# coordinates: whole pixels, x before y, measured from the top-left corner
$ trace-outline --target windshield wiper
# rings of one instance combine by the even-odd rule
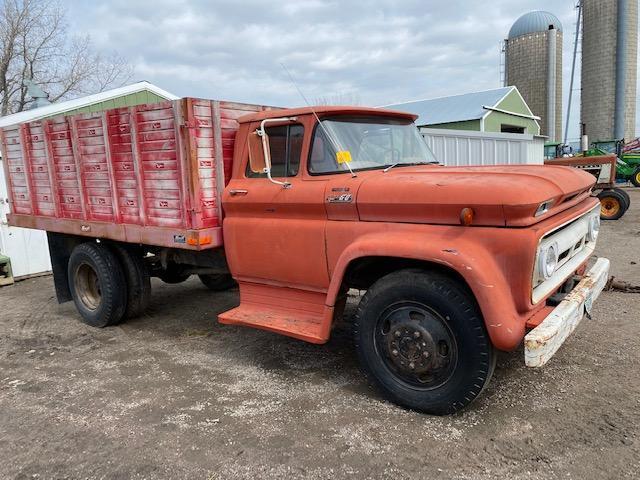
[[[409,163],[397,162],[383,169],[383,173],[387,172],[393,168],[399,165],[406,166],[427,165],[434,164],[440,164],[440,162],[436,161],[426,161],[424,162],[415,162]]]
[[[385,173],[389,171],[391,169],[399,164],[399,162],[392,164],[389,166],[383,169],[383,173]]]

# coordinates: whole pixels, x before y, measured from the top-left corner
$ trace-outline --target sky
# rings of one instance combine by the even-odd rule
[[[296,106],[305,104],[282,65],[286,66],[300,89],[311,103],[355,103],[363,105],[381,105],[417,99],[430,98],[500,87],[500,43],[515,20],[529,10],[547,10],[559,17],[564,29],[563,100],[566,112],[576,18],[575,0],[412,1],[360,1],[308,0],[267,2],[254,0],[104,0],[97,2],[66,0],[71,34],[90,34],[95,48],[106,53],[117,51],[135,67],[134,80],[147,80],[179,96],[192,96],[280,106]],[[569,138],[578,138],[579,76],[578,70]]]

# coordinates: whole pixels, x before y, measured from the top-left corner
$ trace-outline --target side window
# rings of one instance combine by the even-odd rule
[[[271,163],[271,175],[275,178],[296,176],[298,172],[302,149],[304,134],[304,126],[297,124],[292,125],[288,125],[269,127],[265,129],[269,139],[269,144]],[[246,176],[250,178],[266,178],[266,174],[252,172],[249,163],[246,169]]]
[[[337,165],[335,152],[327,138],[324,132],[321,128],[317,128],[314,137],[311,147],[311,152],[309,162],[309,173],[323,173],[337,171],[342,169],[341,165]]]

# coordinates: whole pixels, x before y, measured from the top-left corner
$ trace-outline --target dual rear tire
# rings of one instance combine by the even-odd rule
[[[138,317],[145,311],[149,304],[151,295],[150,271],[143,258],[143,251],[135,246],[106,242],[86,242],[75,247],[70,256],[67,268],[68,283],[72,299],[84,322],[93,327],[104,327],[118,324],[123,320]],[[200,281],[212,291],[226,290],[236,285],[230,274],[200,274]],[[158,275],[165,283],[174,284],[186,281],[191,275],[183,265],[169,264],[167,268],[161,271]]]
[[[70,292],[77,309],[85,323],[94,327],[104,327],[119,323],[127,310],[127,293],[125,273],[115,253],[104,244],[92,243],[83,243],[74,248],[68,263],[68,275]]]
[[[149,304],[151,289],[149,273],[140,252],[135,249],[116,244],[87,242],[76,246],[71,254],[68,265],[69,290],[76,306],[85,324],[96,327],[104,327],[117,324],[125,319],[134,318],[142,314]]]

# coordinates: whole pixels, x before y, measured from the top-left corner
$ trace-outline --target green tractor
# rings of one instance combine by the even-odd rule
[[[625,144],[623,140],[617,140],[597,141],[592,144],[592,149],[589,150],[587,156],[607,154],[615,154],[617,157],[617,173],[616,177],[618,181],[629,181],[636,187],[640,187],[640,137],[634,140]]]

